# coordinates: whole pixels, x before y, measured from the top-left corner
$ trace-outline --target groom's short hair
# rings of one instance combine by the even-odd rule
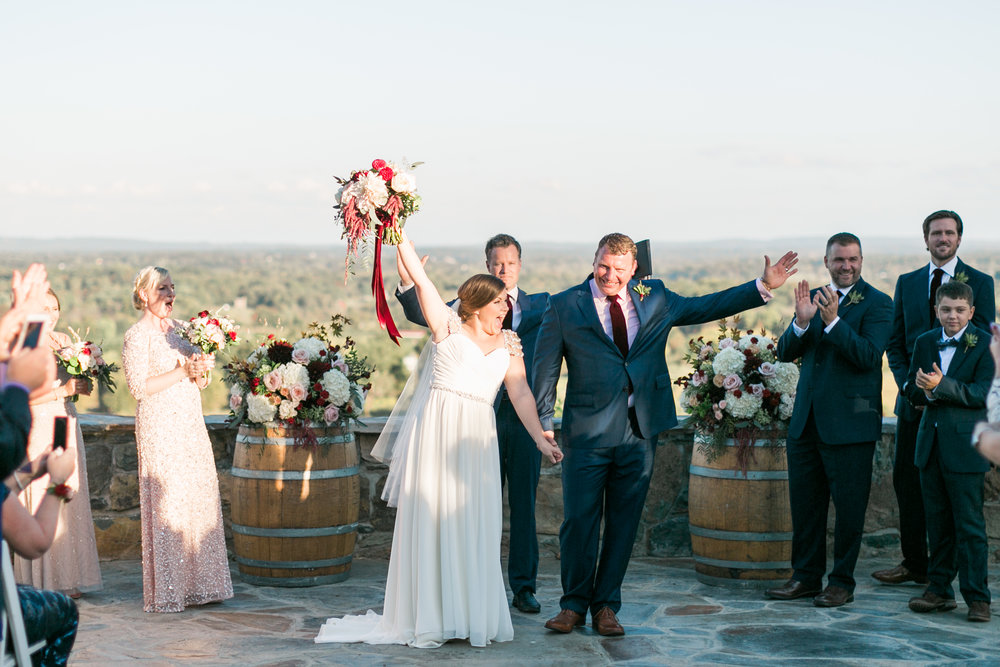
[[[841,232],[836,234],[835,234],[828,239],[826,246],[826,255],[829,256],[830,248],[834,245],[846,246],[853,245],[857,245],[859,249],[859,253],[863,255],[861,252],[862,246],[860,239],[854,234],[846,232]]]
[[[519,260],[521,257],[521,247],[518,241],[510,235],[501,233],[494,236],[487,241],[485,249],[486,259],[490,261],[490,254],[493,249],[514,246],[517,251]]]
[[[956,224],[957,233],[960,238],[963,234],[963,223],[961,218],[956,212],[948,210],[941,210],[933,213],[926,217],[922,226],[925,240],[929,237],[930,223],[936,220],[949,219],[955,220]]]
[[[637,256],[637,247],[633,240],[627,235],[619,233],[613,233],[605,235],[600,241],[596,252],[595,250],[595,261],[601,249],[606,247],[610,254],[617,255],[631,254],[634,260]]]

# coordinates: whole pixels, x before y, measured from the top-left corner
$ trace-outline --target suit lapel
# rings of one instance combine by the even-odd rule
[[[932,329],[934,324],[929,318],[929,264],[927,264],[912,275],[912,288],[911,292],[919,303],[918,313],[920,326],[918,331],[926,331]]]
[[[972,332],[967,328],[965,333],[960,337],[949,367],[948,371],[945,376],[955,378],[956,374],[974,348],[970,347],[965,344],[965,336]]]
[[[632,289],[639,283],[635,279],[629,282],[627,291],[633,307],[635,309],[639,323],[639,328],[635,338],[638,339],[648,318],[649,314],[649,307],[645,300],[637,293]]]
[[[620,353],[611,338],[606,334],[597,314],[593,296],[589,284],[590,278],[588,278],[579,289],[577,293],[577,306],[580,312],[585,325],[592,329],[597,334],[599,338],[607,343],[611,348]]]
[[[867,285],[861,277],[847,294],[838,308],[838,315],[844,317],[847,313],[856,310],[855,306],[859,305],[864,300]]]

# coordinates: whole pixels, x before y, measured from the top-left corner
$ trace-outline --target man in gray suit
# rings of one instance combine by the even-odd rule
[[[538,562],[538,546],[535,516],[536,491],[540,473],[541,454],[523,426],[502,386],[495,402],[501,473],[501,484],[507,485],[510,520],[508,564],[508,581],[514,596],[512,605],[524,613],[539,613],[540,606],[535,597]],[[502,328],[514,330],[520,337],[530,386],[535,344],[540,322],[548,300],[548,293],[529,294],[518,288],[521,265],[521,246],[511,235],[497,234],[486,243],[486,267],[490,274],[502,280],[507,291],[508,311]],[[402,266],[397,263],[402,282],[396,294],[408,320],[422,326],[426,325],[409,278]]]

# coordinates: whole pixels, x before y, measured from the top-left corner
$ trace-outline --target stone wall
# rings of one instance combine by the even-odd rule
[[[103,559],[140,558],[140,543],[137,462],[133,418],[93,415],[83,415],[80,420],[83,428],[98,549]],[[661,434],[650,491],[634,549],[635,554],[659,556],[688,556],[691,552],[687,521],[688,470],[693,445],[691,432],[677,427]],[[358,554],[373,557],[387,557],[395,513],[379,499],[388,469],[369,455],[385,420],[372,418],[355,430],[362,457],[360,519]],[[891,481],[895,419],[884,420],[882,441],[877,445],[862,556],[898,557],[898,513]],[[543,462],[536,509],[540,548],[558,554],[558,532],[562,517],[562,500],[559,468]],[[235,430],[227,426],[221,415],[206,418],[218,469],[227,536],[229,540],[230,476]],[[1000,562],[1000,476],[995,469],[987,475],[986,516],[992,562]]]

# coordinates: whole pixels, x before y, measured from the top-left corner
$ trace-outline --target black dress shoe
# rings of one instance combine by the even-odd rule
[[[515,608],[525,613],[540,613],[540,605],[531,591],[527,589],[523,589],[514,596],[512,604]]]
[[[820,593],[820,588],[809,586],[799,581],[790,578],[784,585],[778,588],[767,589],[764,594],[767,598],[779,600],[792,600],[805,597],[813,597]]]
[[[988,602],[982,601],[972,601],[968,603],[968,609],[967,620],[971,622],[989,622],[991,617],[990,606]]]
[[[915,597],[910,599],[908,605],[911,610],[918,613],[926,613],[934,611],[943,612],[953,610],[957,608],[957,602],[952,598],[946,598],[930,591],[925,591],[921,597]]]
[[[919,575],[914,573],[902,564],[893,568],[874,572],[870,575],[878,581],[885,584],[896,585],[912,581],[921,584],[927,584],[928,582],[926,575]]]
[[[815,606],[830,608],[842,606],[847,603],[853,602],[854,598],[853,593],[841,587],[832,585],[828,585],[825,590],[814,598],[813,602]]]

